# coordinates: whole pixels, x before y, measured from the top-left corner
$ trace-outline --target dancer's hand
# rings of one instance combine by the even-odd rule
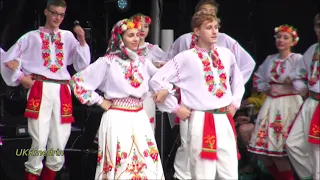
[[[298,93],[300,94],[300,95],[305,98],[308,94],[308,89],[304,89]]]
[[[77,39],[78,39],[82,47],[83,46],[86,44],[85,36],[85,33],[83,29],[82,30],[81,26],[75,26],[73,30],[74,30],[74,31],[77,35]]]
[[[240,125],[245,124],[250,122],[250,118],[246,116],[240,116],[236,118],[236,120]]]
[[[166,63],[160,62],[155,62],[154,65],[155,67],[160,68]]]
[[[112,102],[108,100],[104,99],[102,103],[101,102],[100,107],[106,111],[109,110],[112,105]]]
[[[19,61],[14,59],[15,60],[11,60],[11,61],[5,63],[5,65],[6,67],[11,69],[12,70],[17,70],[19,66]]]
[[[290,84],[291,86],[292,82],[291,79],[288,77],[287,77],[284,82],[286,84]]]
[[[25,75],[27,76],[23,76],[20,81],[20,82],[24,88],[29,89],[32,87],[35,81],[33,80],[31,75]]]
[[[177,115],[181,121],[182,120],[184,121],[190,117],[191,113],[191,111],[187,108],[184,106],[180,106],[180,107],[176,113],[176,117]]]
[[[169,93],[168,90],[164,89],[165,90],[162,90],[157,93],[153,95],[153,99],[155,103],[163,103],[164,101],[167,97]]]

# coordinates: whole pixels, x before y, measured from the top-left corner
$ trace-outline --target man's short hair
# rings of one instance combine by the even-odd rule
[[[66,4],[65,0],[48,0],[47,3],[46,8],[49,8],[51,6],[63,7],[66,8],[67,6],[67,2]]]

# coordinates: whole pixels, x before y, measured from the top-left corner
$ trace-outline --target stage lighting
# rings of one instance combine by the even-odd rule
[[[117,3],[117,7],[122,11],[124,11],[128,9],[129,5],[129,4],[128,0],[118,0]]]

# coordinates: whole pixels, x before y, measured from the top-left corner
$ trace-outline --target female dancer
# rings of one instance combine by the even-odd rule
[[[125,19],[116,23],[113,28],[111,34],[111,38],[106,55],[100,58],[84,70],[72,76],[71,85],[74,93],[81,103],[90,105],[95,104],[100,105],[106,112],[103,114],[99,130],[98,129],[99,137],[98,160],[95,179],[164,179],[164,176],[158,150],[150,124],[147,115],[142,107],[142,102],[146,95],[149,89],[148,84],[149,79],[157,70],[149,60],[145,60],[144,56],[138,56],[136,52],[139,42],[139,30],[141,26],[139,22],[135,22],[131,19]],[[96,88],[105,93],[103,98],[95,92]]]
[[[261,91],[266,93],[267,97],[259,113],[253,134],[252,134],[248,149],[251,152],[262,155],[261,159],[265,164],[269,172],[277,179],[293,179],[293,176],[287,155],[285,144],[286,139],[288,135],[288,130],[292,123],[302,104],[303,100],[294,87],[289,79],[289,74],[299,65],[303,55],[291,52],[291,48],[297,44],[299,39],[296,29],[287,25],[281,25],[275,29],[275,43],[279,53],[273,55],[269,55],[254,75],[254,87]]]
[[[149,27],[152,21],[150,17],[142,14],[137,14],[132,17],[131,17],[134,21],[139,22],[140,22],[141,26],[140,35],[140,40],[139,44],[138,51],[137,50],[138,55],[143,56],[147,59],[151,60],[153,64],[157,67],[159,67],[163,64],[160,60],[162,59],[165,54],[165,53],[158,45],[154,45],[147,42],[145,40],[149,33]],[[145,111],[146,111],[151,123],[153,130],[155,130],[155,123],[156,118],[155,117],[156,107],[154,101],[153,101],[151,92],[149,91],[146,97],[143,102],[143,106]]]

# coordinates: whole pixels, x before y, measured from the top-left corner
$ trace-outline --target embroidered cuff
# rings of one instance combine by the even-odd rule
[[[174,109],[173,108],[173,113],[175,113],[180,109],[180,105],[178,103]]]

